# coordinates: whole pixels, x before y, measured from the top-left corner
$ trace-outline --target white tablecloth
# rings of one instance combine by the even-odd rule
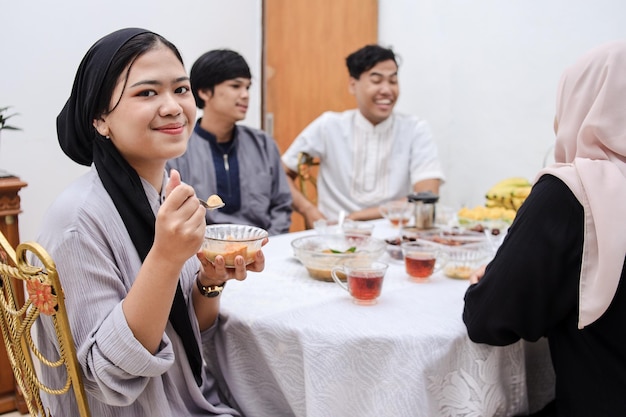
[[[232,393],[248,417],[297,417],[462,416],[515,416],[539,409],[553,397],[553,374],[545,341],[532,344],[521,342],[505,347],[494,347],[470,342],[462,320],[463,298],[468,282],[435,275],[430,282],[419,284],[409,280],[402,263],[385,255],[381,260],[389,263],[381,297],[375,306],[360,306],[352,303],[349,294],[333,282],[322,282],[310,278],[305,268],[294,258],[290,243],[294,238],[313,232],[309,231],[272,237],[265,247],[266,269],[261,273],[251,273],[244,282],[230,281],[222,297],[222,313],[218,345],[224,349],[218,353],[224,366],[224,374]],[[392,230],[379,220],[374,233],[377,237],[389,237]]]

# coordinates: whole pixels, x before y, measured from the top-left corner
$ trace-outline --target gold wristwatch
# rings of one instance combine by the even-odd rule
[[[221,283],[223,284],[216,285],[204,286],[197,277],[196,282],[201,295],[205,297],[211,298],[216,297],[221,294],[226,284],[226,282]]]

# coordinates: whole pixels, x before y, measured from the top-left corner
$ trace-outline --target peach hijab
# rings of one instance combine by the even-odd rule
[[[597,47],[586,54],[564,72],[559,83],[556,107],[556,127],[555,164],[540,171],[537,177],[547,173],[558,177],[568,186],[584,208],[584,239],[579,292],[579,309],[578,328],[581,329],[597,320],[607,310],[617,290],[626,254],[626,41],[615,41]]]

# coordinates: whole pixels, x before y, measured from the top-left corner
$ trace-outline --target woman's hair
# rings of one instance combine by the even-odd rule
[[[385,48],[379,45],[373,44],[371,45],[367,45],[352,53],[346,58],[346,62],[350,76],[355,79],[359,79],[361,74],[371,69],[378,63],[391,60],[398,65],[394,51],[389,48]]]
[[[226,49],[208,51],[198,58],[192,66],[190,73],[190,79],[192,91],[198,108],[204,108],[204,100],[198,95],[198,91],[203,90],[209,90],[213,94],[215,86],[225,81],[237,78],[244,78],[251,79],[251,73],[248,65],[243,57],[238,53],[234,51]]]
[[[99,118],[102,115],[107,114],[114,110],[117,106],[121,97],[119,97],[117,102],[113,107],[109,108],[113,92],[124,70],[128,68],[124,77],[124,89],[132,66],[136,59],[145,53],[155,48],[160,44],[164,45],[172,51],[180,62],[183,64],[183,60],[181,55],[176,46],[163,37],[155,33],[147,32],[135,36],[125,43],[117,52],[113,58],[105,76],[103,83],[96,99],[95,114],[92,115],[91,120]]]

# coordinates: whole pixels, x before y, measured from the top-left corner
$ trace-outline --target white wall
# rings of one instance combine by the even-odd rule
[[[87,169],[73,162],[60,150],[56,136],[56,117],[69,95],[76,69],[87,49],[99,38],[116,29],[129,26],[144,27],[163,35],[178,47],[188,70],[196,58],[210,49],[228,47],[241,53],[249,63],[253,76],[251,103],[246,123],[256,127],[260,127],[261,27],[261,0],[180,0],[175,2],[159,0],[109,0],[105,2],[70,0],[49,1],[45,0],[16,1],[2,0],[0,4],[0,107],[10,105],[20,114],[9,121],[23,128],[20,132],[2,131],[0,154],[0,167],[18,176],[29,185],[20,192],[23,213],[19,216],[21,240],[35,240],[44,211],[67,184]]]
[[[431,123],[449,179],[442,191],[442,201],[448,204],[482,204],[484,191],[496,181],[506,176],[524,176],[532,179],[553,139],[552,124],[556,84],[561,71],[584,51],[604,41],[626,37],[626,4],[621,0],[491,0],[473,1],[451,0],[379,0],[379,35],[381,44],[392,45],[402,58],[400,72],[401,94],[397,110],[422,116]],[[69,94],[75,71],[82,56],[95,40],[114,29],[127,26],[140,26],[156,31],[175,43],[181,51],[188,67],[202,53],[212,48],[228,47],[238,51],[248,60],[254,76],[251,105],[246,123],[258,127],[260,123],[261,27],[261,0],[182,0],[175,2],[159,0],[109,1],[105,3],[90,1],[4,0],[0,9],[0,106],[11,105],[21,114],[10,121],[24,128],[23,132],[3,131],[0,151],[0,167],[16,174],[30,184],[21,192],[23,212],[20,218],[21,240],[34,240],[44,211],[58,193],[72,180],[86,169],[72,162],[59,149],[56,138],[55,118]],[[340,62],[338,71],[346,71]]]
[[[557,83],[562,71],[587,49],[606,41],[626,37],[626,26],[622,23],[626,12],[626,3],[621,0],[505,0],[379,0],[380,8],[379,42],[391,46],[403,57],[399,75],[401,96],[396,109],[419,115],[430,122],[437,140],[448,178],[441,194],[443,202],[455,206],[483,204],[486,190],[500,179],[511,176],[520,176],[532,179],[541,167],[546,151],[553,142],[553,118]]]

